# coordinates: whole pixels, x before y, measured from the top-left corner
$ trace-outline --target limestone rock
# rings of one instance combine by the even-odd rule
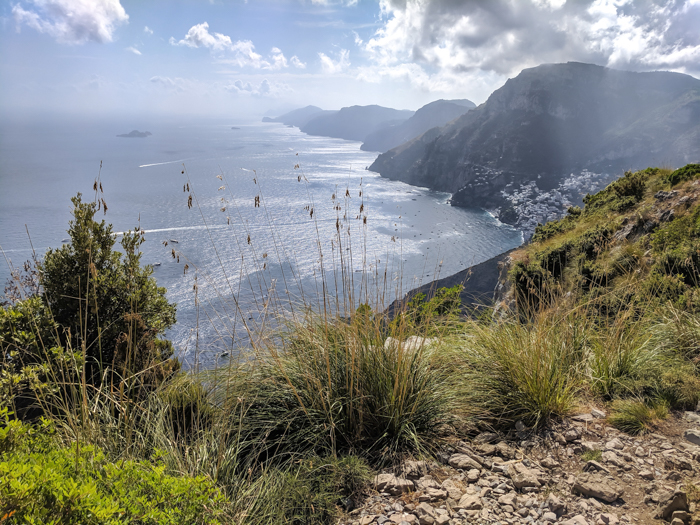
[[[599,474],[595,473],[584,473],[579,475],[573,487],[573,491],[589,497],[592,497],[606,502],[611,503],[618,499],[624,493],[621,488],[612,486],[608,481]]]
[[[484,507],[481,499],[479,495],[473,495],[465,494],[454,507],[455,510],[463,509],[468,511],[471,510],[480,510]]]
[[[686,440],[696,445],[700,446],[700,431],[698,430],[690,429],[685,431],[684,436]]]
[[[451,467],[458,469],[480,469],[482,466],[468,455],[464,454],[454,454],[449,458],[448,462]]]
[[[508,473],[516,489],[528,488],[533,487],[538,489],[541,485],[537,477],[536,473],[526,467],[521,463],[515,463],[508,466]]]
[[[564,522],[563,521],[563,525],[589,525],[589,523],[585,518],[585,517],[579,514],[574,516],[568,520]]]
[[[374,485],[377,491],[382,492],[386,492],[393,495],[399,495],[411,491],[414,487],[414,483],[411,481],[404,478],[398,477],[392,474],[378,474],[374,480]]]
[[[683,511],[687,512],[689,509],[687,494],[681,490],[677,490],[673,493],[669,492],[659,497],[659,505],[656,516],[656,517],[669,521],[674,512],[679,511]]]

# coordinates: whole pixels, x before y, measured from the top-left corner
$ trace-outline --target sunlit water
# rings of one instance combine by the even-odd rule
[[[342,267],[357,300],[377,301],[377,289],[385,291],[384,304],[418,285],[451,274],[519,245],[522,234],[481,210],[458,209],[447,204],[450,195],[387,180],[365,169],[377,156],[360,150],[357,142],[306,136],[295,129],[276,124],[244,123],[233,120],[216,122],[140,123],[140,129],[154,133],[148,138],[116,138],[136,127],[133,123],[107,122],[5,122],[0,125],[0,247],[16,267],[32,255],[27,229],[35,250],[42,255],[48,247],[58,247],[67,236],[71,197],[80,190],[88,200],[94,197],[92,186],[102,160],[101,179],[109,209],[105,217],[118,233],[139,225],[146,230],[142,262],[155,265],[154,275],[178,306],[178,323],[168,334],[185,360],[191,363],[196,350],[198,360],[208,366],[247,337],[244,323],[252,327],[269,322],[263,311],[294,309],[301,302],[323,307],[324,270],[328,309],[342,308],[335,303],[336,288],[342,290]],[[187,205],[189,193],[182,189],[188,182],[193,193],[192,208]],[[10,276],[5,262],[0,267],[2,283]],[[180,260],[171,258],[173,248]]]

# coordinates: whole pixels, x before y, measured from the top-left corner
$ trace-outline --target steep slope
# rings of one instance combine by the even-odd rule
[[[332,114],[324,114],[313,118],[304,125],[300,127],[301,131],[308,134],[350,140],[363,141],[365,137],[380,127],[399,123],[408,119],[413,115],[413,111],[403,110],[397,110],[376,105],[356,106],[346,107]]]
[[[487,102],[440,129],[431,129],[420,137],[380,155],[370,169],[392,179],[454,193],[453,204],[497,208],[511,206],[503,190],[513,192],[531,181],[541,190],[555,189],[565,176],[587,169],[614,175],[625,169],[635,169],[653,165],[680,165],[698,160],[700,156],[700,80],[687,75],[664,72],[638,73],[619,71],[588,64],[569,63],[544,65],[525,70],[491,95]]]
[[[297,109],[275,118],[263,117],[262,122],[276,122],[297,127],[301,127],[307,124],[310,120],[323,114],[330,114],[337,113],[334,111],[325,111],[318,107],[311,105]]]
[[[374,151],[385,152],[423,134],[431,128],[440,127],[461,116],[468,111],[476,107],[474,103],[465,99],[459,100],[438,100],[430,103],[418,109],[414,115],[401,124],[384,127],[370,134],[366,137],[361,149],[367,151]]]

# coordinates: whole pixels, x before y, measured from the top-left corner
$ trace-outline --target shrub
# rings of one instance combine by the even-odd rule
[[[282,337],[280,350],[272,346],[258,353],[256,362],[246,377],[250,390],[245,392],[232,391],[227,395],[244,398],[249,405],[242,423],[245,440],[254,444],[263,458],[275,453],[278,460],[296,456],[324,455],[361,450],[374,459],[389,458],[402,451],[429,449],[437,444],[435,440],[438,427],[448,421],[454,404],[450,389],[451,363],[443,363],[435,346],[421,345],[384,345],[382,320],[377,318],[369,331],[365,324],[358,333],[358,325],[339,319],[324,319],[310,315],[307,319],[294,323]]]
[[[154,524],[218,524],[225,515],[226,500],[207,478],[169,475],[157,457],[153,462],[145,461],[122,460],[117,463],[110,462],[98,447],[76,443],[68,447],[61,447],[41,436],[34,438],[22,423],[5,420],[5,429],[8,424],[25,433],[20,443],[7,447],[7,436],[0,432],[0,450],[5,450],[0,459],[0,516],[9,516],[17,523],[70,524],[120,524],[125,523]]]
[[[165,363],[172,354],[172,344],[159,338],[175,321],[175,306],[167,301],[164,289],[157,286],[150,267],[141,267],[139,247],[143,241],[143,232],[138,229],[124,234],[121,243],[124,254],[114,251],[115,238],[111,225],[96,221],[97,203],[84,203],[80,194],[73,198],[73,217],[68,230],[71,242],[58,249],[49,249],[43,261],[38,266],[46,304],[50,307],[54,321],[64,329],[60,334],[65,344],[85,352],[87,375],[90,382],[98,384],[105,368],[112,368],[123,376],[146,370],[150,372],[145,381],[156,381],[168,374],[173,367],[173,363]]]
[[[672,172],[667,178],[668,182],[672,187],[682,182],[696,179],[700,177],[700,164],[689,164]]]
[[[581,460],[586,462],[589,461],[601,461],[602,457],[602,451],[600,450],[589,450],[584,452],[581,456]]]
[[[626,400],[615,400],[611,407],[611,414],[609,417],[610,424],[621,431],[634,435],[642,434],[652,430],[659,420],[665,419],[668,414],[668,407],[664,402],[658,401],[648,405],[644,400],[636,399],[628,399]]]
[[[466,403],[474,407],[479,418],[496,427],[509,427],[518,420],[534,426],[545,424],[550,418],[565,416],[576,407],[578,395],[583,385],[582,373],[585,362],[586,335],[584,327],[573,317],[563,316],[551,313],[540,313],[530,324],[523,324],[512,320],[489,326],[474,325],[462,351],[464,375],[463,389]]]

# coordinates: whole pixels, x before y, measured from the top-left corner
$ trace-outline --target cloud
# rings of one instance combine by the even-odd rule
[[[212,49],[216,51],[221,51],[225,49],[230,49],[233,45],[231,38],[220,33],[209,33],[209,26],[207,22],[204,22],[191,27],[183,39],[176,42],[171,36],[170,43],[174,45],[182,45],[194,48],[204,47]]]
[[[349,57],[349,51],[342,48],[338,54],[338,59],[334,61],[332,58],[321,52],[318,53],[321,63],[323,69],[326,73],[333,74],[341,73],[350,66]]]
[[[169,77],[158,76],[154,76],[150,78],[150,82],[164,87],[176,87],[177,82]]]
[[[288,62],[280,48],[273,47],[267,59],[256,52],[253,42],[249,40],[239,40],[234,42],[229,36],[219,33],[210,33],[208,23],[204,22],[190,28],[184,39],[177,41],[171,37],[169,44],[194,48],[208,48],[213,51],[230,54],[231,58],[222,58],[220,62],[230,64],[240,67],[252,67],[257,69],[276,70],[288,67]]]
[[[101,43],[112,42],[116,25],[128,22],[128,16],[118,0],[30,0],[33,7],[26,9],[19,4],[13,5],[12,10],[18,30],[24,25],[53,37],[61,44],[83,44],[89,41]]]
[[[301,69],[305,69],[307,64],[303,62],[295,55],[291,57],[290,61],[294,67]]]
[[[223,88],[232,93],[257,97],[275,97],[284,92],[287,92],[291,90],[287,84],[281,83],[271,83],[266,79],[264,79],[257,85],[252,84],[248,81],[244,81],[239,79]]]
[[[411,63],[420,67],[412,71],[428,83],[455,76],[470,77],[494,75],[503,78],[517,74],[522,68],[549,62],[580,61],[633,70],[670,69],[686,72],[700,72],[700,3],[696,0],[666,0],[662,2],[639,2],[631,0],[465,0],[380,0],[383,25],[365,45],[374,69],[388,75],[401,75]]]
[[[354,36],[354,41],[357,46],[360,46],[364,43],[362,39],[357,32],[353,30],[352,32]]]
[[[126,48],[124,49],[136,55],[142,55],[142,54],[139,50],[132,46]]]
[[[144,33],[148,34],[149,35],[153,35],[154,33],[152,29],[151,29],[147,26],[145,26],[144,29]]]

